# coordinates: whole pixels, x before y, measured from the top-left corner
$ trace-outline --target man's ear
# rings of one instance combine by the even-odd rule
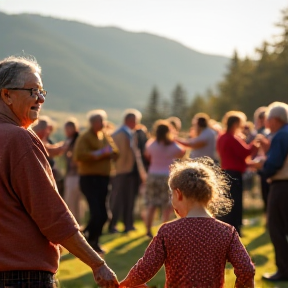
[[[177,199],[178,201],[182,201],[183,197],[183,193],[178,189],[175,190],[177,195]]]
[[[2,89],[1,90],[1,97],[2,99],[8,106],[12,104],[12,100],[8,92],[8,89],[4,88]]]

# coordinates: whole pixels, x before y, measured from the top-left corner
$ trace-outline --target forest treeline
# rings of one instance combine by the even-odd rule
[[[171,96],[170,100],[162,99],[157,87],[153,88],[146,107],[143,113],[143,123],[150,128],[153,122],[160,118],[166,118],[173,115],[178,117],[182,120],[184,129],[190,126],[192,116],[199,112],[206,112],[213,118],[220,121],[223,115],[229,110],[239,110],[244,112],[251,120],[255,110],[261,106],[265,106],[275,101],[288,102],[288,7],[282,11],[280,22],[276,24],[280,29],[280,33],[275,37],[274,43],[264,42],[261,47],[256,49],[258,56],[258,60],[253,60],[248,57],[244,59],[240,59],[235,51],[222,81],[218,83],[214,89],[209,89],[203,94],[199,94],[194,97],[190,104],[187,100],[187,95],[184,88],[180,84],[176,86]]]

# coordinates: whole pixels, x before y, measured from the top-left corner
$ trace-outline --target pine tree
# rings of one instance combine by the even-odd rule
[[[160,118],[161,118],[161,115],[159,110],[160,100],[160,95],[158,91],[157,87],[153,87],[152,91],[149,98],[147,106],[144,111],[143,116],[142,122],[146,125],[148,129],[152,129],[151,128],[154,122]]]
[[[189,127],[190,120],[188,120],[187,115],[187,97],[186,92],[179,83],[174,90],[172,94],[171,109],[171,116],[175,116],[179,118],[180,118],[183,127],[187,127],[187,124]]]
[[[159,111],[160,113],[161,118],[165,119],[169,117],[170,115],[170,104],[168,99],[163,99],[160,104],[161,104],[160,107]]]

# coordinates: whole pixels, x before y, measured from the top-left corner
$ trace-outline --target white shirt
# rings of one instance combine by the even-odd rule
[[[207,156],[215,160],[216,158],[216,132],[210,128],[206,127],[201,133],[198,137],[193,138],[189,140],[188,141],[189,144],[196,144],[200,142],[206,142],[205,146],[201,148],[193,149],[190,154],[190,158],[195,158],[200,157]]]

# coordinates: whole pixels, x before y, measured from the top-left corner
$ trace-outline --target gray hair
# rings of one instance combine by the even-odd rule
[[[286,103],[280,102],[274,102],[268,106],[268,110],[266,112],[267,119],[276,118],[283,122],[284,123],[288,123],[288,106]]]
[[[88,120],[90,123],[94,121],[97,118],[101,118],[103,120],[107,120],[107,114],[104,110],[100,109],[96,109],[98,110],[93,110],[88,112],[87,115]]]
[[[11,56],[0,61],[0,90],[4,88],[22,88],[25,84],[27,74],[33,72],[31,73],[37,72],[41,75],[41,68],[37,62],[35,58],[30,58]]]
[[[130,116],[130,115],[134,115],[136,119],[136,122],[139,123],[141,122],[142,116],[141,112],[139,110],[131,108],[132,109],[126,109],[123,114],[123,119],[126,120],[126,118]]]

